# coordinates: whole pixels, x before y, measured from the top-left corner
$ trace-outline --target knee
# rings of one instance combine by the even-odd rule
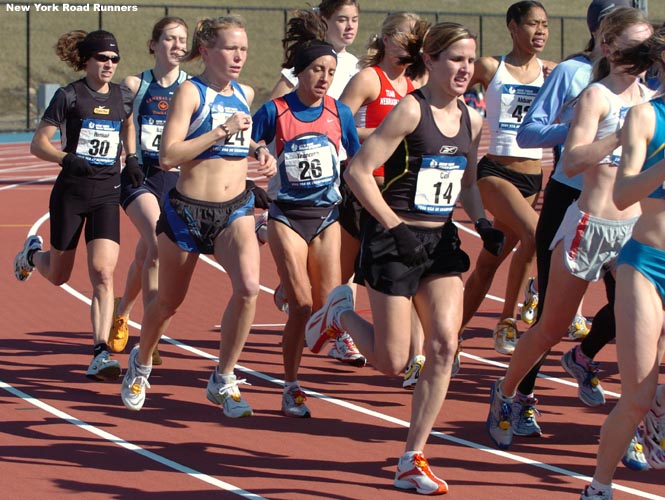
[[[113,288],[113,268],[103,267],[105,268],[92,269],[90,273],[91,279],[93,286],[105,288]]]
[[[398,376],[403,373],[408,362],[408,355],[401,355],[401,353],[391,353],[386,356],[381,357],[377,357],[375,369],[388,376]]]
[[[52,270],[49,274],[48,279],[53,285],[60,286],[68,282],[71,276],[72,269],[63,269],[59,270]]]
[[[446,335],[431,339],[425,347],[426,355],[428,362],[438,363],[443,365],[447,365],[451,364],[458,346],[458,339],[457,335]]]

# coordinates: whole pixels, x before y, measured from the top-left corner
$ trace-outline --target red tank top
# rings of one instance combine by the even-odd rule
[[[382,69],[377,66],[372,66],[379,78],[381,87],[378,97],[373,101],[364,106],[365,110],[365,128],[376,128],[399,101],[404,97],[397,92]],[[407,87],[407,91],[405,95],[413,91],[415,88],[410,78],[406,77]],[[384,176],[384,167],[382,166],[373,171],[373,175],[379,177]]]

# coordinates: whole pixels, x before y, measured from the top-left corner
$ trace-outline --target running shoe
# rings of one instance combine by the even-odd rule
[[[276,307],[281,311],[287,314],[289,313],[288,304],[285,296],[284,295],[282,287],[280,282],[277,286],[274,291],[273,299]]]
[[[300,418],[311,418],[311,412],[305,403],[307,398],[305,392],[298,385],[290,389],[283,392],[282,399],[282,412],[285,416]]]
[[[410,360],[404,373],[403,388],[411,390],[415,389],[418,380],[421,372],[424,366],[426,359],[425,355],[418,355]]]
[[[513,318],[506,318],[501,320],[495,328],[493,333],[494,339],[494,348],[498,353],[511,355],[515,350],[517,339],[517,321]]]
[[[597,491],[589,485],[587,485],[581,494],[580,500],[613,500],[612,491]]]
[[[94,356],[87,370],[86,375],[89,378],[93,380],[104,381],[113,381],[119,378],[121,371],[120,363],[116,360],[110,359],[109,351],[103,351],[97,355]]]
[[[117,313],[119,303],[122,299],[117,296],[114,300],[113,318],[113,322],[111,326],[107,344],[108,344],[110,350],[115,353],[120,353],[125,349],[129,336],[129,328],[128,324],[129,320],[129,316],[119,316]]]
[[[339,317],[340,313],[346,310],[353,310],[354,306],[353,294],[351,288],[347,285],[340,285],[332,290],[329,294],[323,307],[314,313],[307,322],[305,336],[308,347],[314,353],[318,353],[321,349],[329,340],[334,339],[343,334],[344,330],[339,321]]]
[[[520,317],[522,321],[528,325],[530,325],[534,323],[537,314],[537,310],[539,299],[539,295],[535,288],[535,277],[530,277],[527,284],[524,302],[520,310]]]
[[[624,465],[631,470],[640,471],[644,471],[649,469],[649,463],[648,463],[644,453],[644,448],[642,442],[643,437],[639,427],[631,440],[625,453],[621,460]]]
[[[598,378],[598,374],[600,363],[591,361],[586,366],[576,361],[576,354],[580,346],[576,346],[564,354],[561,359],[561,363],[568,374],[575,378],[578,384],[578,395],[580,400],[586,405],[590,407],[596,407],[604,404],[606,400],[603,389]]]
[[[512,410],[513,398],[503,395],[500,389],[500,385],[504,378],[502,377],[491,385],[490,407],[486,423],[486,427],[492,440],[499,449],[507,449],[511,446],[513,434],[512,423]]]
[[[584,338],[588,335],[590,330],[585,317],[579,314],[576,314],[574,320],[570,325],[567,332],[568,337],[572,340],[580,340]]]
[[[646,459],[651,468],[658,469],[665,469],[665,408],[658,404],[657,400],[655,397],[652,406],[643,419],[644,427],[644,438],[643,442],[644,446]]]
[[[253,414],[252,407],[243,399],[237,385],[251,385],[244,379],[237,380],[235,375],[232,374],[229,383],[224,383],[221,374],[220,376],[215,368],[208,381],[206,393],[207,399],[214,404],[221,405],[224,415],[230,418],[250,417]]]
[[[357,348],[353,339],[349,334],[345,332],[335,339],[334,343],[328,353],[328,356],[350,365],[357,367],[364,367],[366,364],[366,359]]]
[[[38,235],[30,235],[25,241],[23,247],[16,256],[14,260],[14,273],[17,280],[22,281],[27,281],[34,270],[34,265],[30,265],[31,256],[37,251],[43,250],[43,239]]]
[[[456,350],[451,371],[451,379],[457,376],[460,370],[461,364],[460,354],[462,350],[461,349],[461,344],[463,340],[460,336],[458,341],[458,345]]]
[[[430,468],[426,458],[420,452],[410,456],[406,454],[399,459],[394,481],[394,487],[407,490],[415,489],[417,493],[427,495],[441,495],[448,492],[448,486],[446,482],[434,475]]]
[[[260,245],[264,245],[268,241],[267,232],[268,211],[264,211],[258,218],[255,225],[255,231],[257,239]]]
[[[146,393],[146,388],[151,388],[148,380],[150,373],[150,367],[146,367],[148,373],[142,374],[139,373],[137,358],[139,351],[139,345],[137,345],[131,350],[129,358],[127,370],[123,379],[121,387],[121,399],[126,408],[133,411],[140,411],[145,401]]]
[[[512,408],[512,419],[513,435],[528,437],[541,437],[542,431],[535,418],[539,413],[536,407],[538,400],[532,396],[521,397],[517,396],[513,399]]]

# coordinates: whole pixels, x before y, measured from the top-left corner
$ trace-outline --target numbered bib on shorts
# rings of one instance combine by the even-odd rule
[[[460,156],[423,156],[418,174],[414,202],[414,207],[418,211],[434,215],[446,215],[452,212],[461,191],[461,182],[467,163],[466,157]]]
[[[249,128],[238,132],[217,143],[212,147],[212,151],[223,156],[247,156],[249,153],[249,147],[252,129],[251,124]],[[220,125],[225,123],[233,114],[241,110],[226,107],[216,103],[212,103],[211,108],[212,128],[213,130]]]
[[[120,134],[121,122],[116,121],[93,119],[84,119],[81,126],[76,152],[77,155],[87,160],[91,165],[109,166],[113,165],[116,161],[120,140]]]
[[[164,126],[165,124],[165,118],[152,116],[141,116],[141,124],[140,139],[142,156],[153,159],[157,159],[159,155],[159,149]]]
[[[517,130],[530,107],[538,92],[539,87],[527,85],[503,84],[501,92],[501,105],[499,117],[499,130]]]
[[[284,168],[287,183],[292,187],[298,189],[307,189],[316,188],[328,185],[333,182],[335,171],[335,165],[329,141],[326,136],[318,135],[302,136],[291,141],[286,142],[282,151]]]

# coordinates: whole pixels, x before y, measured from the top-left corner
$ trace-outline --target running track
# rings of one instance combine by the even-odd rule
[[[162,499],[255,498],[404,499],[406,494],[391,488],[396,459],[403,451],[411,394],[401,389],[401,380],[384,377],[370,367],[355,370],[320,355],[304,354],[300,380],[308,395],[314,419],[289,419],[280,414],[282,368],[279,333],[286,317],[272,305],[272,291],[278,280],[268,247],[262,247],[262,287],[256,319],[237,372],[253,385],[242,388],[256,415],[248,419],[230,420],[206,400],[204,390],[217,353],[219,317],[229,294],[229,279],[215,262],[201,258],[188,295],[160,348],[165,364],[154,369],[145,408],[137,414],[126,410],[119,399],[119,385],[90,382],[83,375],[90,360],[89,305],[90,289],[82,244],[70,284],[57,288],[36,274],[28,283],[19,283],[13,278],[12,260],[28,233],[35,230],[48,241],[47,201],[58,168],[31,157],[26,143],[0,145],[1,302],[5,325],[0,332],[0,483],[5,499],[58,499],[83,494],[85,499],[155,497]],[[602,381],[610,399],[602,409],[588,409],[579,402],[575,385],[559,365],[560,355],[574,345],[569,339],[553,350],[537,386],[543,438],[517,438],[509,453],[492,448],[485,429],[489,384],[504,372],[507,358],[494,352],[489,335],[498,318],[506,270],[502,268],[486,300],[466,332],[461,373],[454,380],[425,452],[435,472],[450,483],[449,499],[510,498],[545,499],[576,498],[593,473],[599,428],[620,390],[613,344],[600,353]],[[663,472],[635,473],[620,465],[617,471],[615,498],[665,499]],[[123,214],[121,255],[116,274],[116,295],[122,292],[137,233]],[[591,316],[602,304],[604,291],[594,284],[586,297],[585,312]],[[478,238],[467,229],[461,233],[464,247],[474,261],[480,247]],[[456,213],[462,228],[471,227],[462,209]],[[139,323],[132,322],[130,346],[137,340]],[[366,296],[361,291],[358,309],[368,311]],[[116,356],[126,367],[127,352]],[[140,322],[140,306],[132,317]]]

